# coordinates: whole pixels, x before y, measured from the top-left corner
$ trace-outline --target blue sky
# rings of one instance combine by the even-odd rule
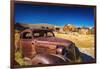
[[[44,23],[51,24],[59,26],[63,26],[67,24],[71,24],[77,26],[84,26],[89,27],[87,26],[91,27],[92,26],[93,28],[94,24],[94,8],[92,7],[70,7],[58,6],[60,7],[56,6],[34,6],[30,4],[17,4],[19,3],[15,4],[15,22],[18,23],[35,24],[39,24]]]

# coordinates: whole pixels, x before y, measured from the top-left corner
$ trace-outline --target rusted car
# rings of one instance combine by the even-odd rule
[[[27,63],[34,65],[39,64],[61,64],[74,63],[82,61],[80,59],[81,55],[80,57],[80,52],[73,42],[71,41],[60,38],[55,37],[54,33],[52,32],[54,31],[43,29],[27,29],[23,31],[20,34],[20,39],[17,45],[18,46],[17,48],[22,50],[22,53],[23,57]]]

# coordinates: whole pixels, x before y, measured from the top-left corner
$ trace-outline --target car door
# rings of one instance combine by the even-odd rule
[[[28,57],[31,58],[32,56],[32,33],[30,32],[23,32],[23,33],[21,37],[21,41],[22,53],[24,57]]]

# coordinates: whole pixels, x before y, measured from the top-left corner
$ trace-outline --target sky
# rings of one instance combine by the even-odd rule
[[[92,7],[79,7],[73,6],[75,7],[71,7],[65,6],[67,7],[63,6],[35,6],[31,4],[23,4],[19,3],[21,4],[16,3],[15,6],[15,23],[31,24],[52,24],[58,26],[63,26],[67,24],[71,24],[77,26],[93,27],[94,25],[94,8]]]

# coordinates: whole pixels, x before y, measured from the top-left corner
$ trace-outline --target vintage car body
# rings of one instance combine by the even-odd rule
[[[17,48],[22,50],[23,58],[28,58],[30,62],[34,65],[34,64],[58,64],[72,62],[79,62],[80,57],[80,53],[78,49],[72,41],[67,40],[55,37],[54,33],[52,32],[54,31],[42,29],[27,29],[23,31],[22,31],[20,35],[20,39],[17,45],[18,46]],[[56,59],[58,60],[55,60]],[[43,61],[44,60],[46,61]],[[48,60],[48,63],[47,62]]]

